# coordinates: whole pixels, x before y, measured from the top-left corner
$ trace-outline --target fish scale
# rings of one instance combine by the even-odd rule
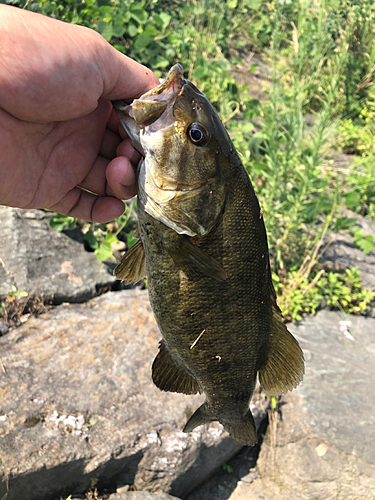
[[[163,338],[152,368],[153,381],[162,390],[192,394],[199,391],[206,395],[206,401],[189,419],[183,431],[188,432],[201,425],[218,419],[233,438],[246,445],[254,445],[257,440],[255,424],[249,406],[258,373],[263,389],[270,395],[277,395],[296,387],[302,379],[304,371],[303,354],[297,342],[284,325],[272,285],[266,232],[261,211],[255,192],[230,139],[209,101],[194,85],[184,79],[181,65],[175,65],[160,85],[129,105],[114,103],[119,119],[134,144],[145,157],[138,168],[138,211],[140,238],[135,247],[125,254],[115,271],[118,278],[134,283],[147,273],[150,302]]]

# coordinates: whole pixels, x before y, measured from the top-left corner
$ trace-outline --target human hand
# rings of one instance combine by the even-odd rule
[[[140,158],[121,129],[110,101],[118,99],[132,100],[157,85],[159,81],[151,71],[117,51],[96,32],[80,26],[72,25],[13,7],[0,5],[1,56],[0,61],[0,204],[23,208],[47,208],[60,213],[98,222],[106,222],[120,215],[124,209],[122,200],[136,195],[134,167]]]

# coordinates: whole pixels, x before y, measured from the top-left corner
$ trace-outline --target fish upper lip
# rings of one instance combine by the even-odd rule
[[[170,87],[177,79],[183,79],[184,81],[183,74],[183,69],[180,64],[176,64],[170,69],[166,78],[158,85],[140,97],[141,100],[146,100],[151,97],[165,93]]]

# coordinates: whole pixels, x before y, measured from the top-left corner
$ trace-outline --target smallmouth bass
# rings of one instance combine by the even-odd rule
[[[118,117],[134,146],[144,157],[138,167],[138,194],[139,242],[123,256],[115,271],[117,277],[129,283],[139,281],[147,272],[150,301],[163,338],[152,368],[153,381],[160,390],[190,394],[204,392],[207,400],[186,423],[184,431],[188,432],[205,423],[218,420],[234,439],[245,445],[254,445],[257,440],[256,427],[249,405],[255,386],[257,374],[264,390],[268,395],[276,396],[295,388],[303,378],[304,360],[301,348],[282,322],[282,316],[277,304],[271,277],[266,231],[258,201],[250,180],[230,139],[209,101],[192,83],[184,79],[182,67],[178,64],[171,68],[166,79],[153,89],[128,105],[119,100],[113,103]]]

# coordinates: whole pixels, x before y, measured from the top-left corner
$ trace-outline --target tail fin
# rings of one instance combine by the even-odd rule
[[[232,437],[243,445],[252,446],[257,443],[257,435],[255,423],[251,412],[249,409],[248,411],[242,420],[219,420],[220,422],[230,435]],[[202,404],[190,418],[183,429],[184,432],[190,432],[198,426],[217,420],[207,409],[206,404]]]
[[[253,416],[250,410],[248,411],[242,420],[221,420],[220,422],[230,435],[233,438],[242,444],[246,446],[254,446],[257,442],[257,435],[255,423]]]
[[[190,418],[187,422],[183,430],[183,432],[190,432],[197,427],[204,424],[209,423],[216,419],[212,417],[212,416],[207,410],[206,403],[204,403],[204,404],[200,406]]]

